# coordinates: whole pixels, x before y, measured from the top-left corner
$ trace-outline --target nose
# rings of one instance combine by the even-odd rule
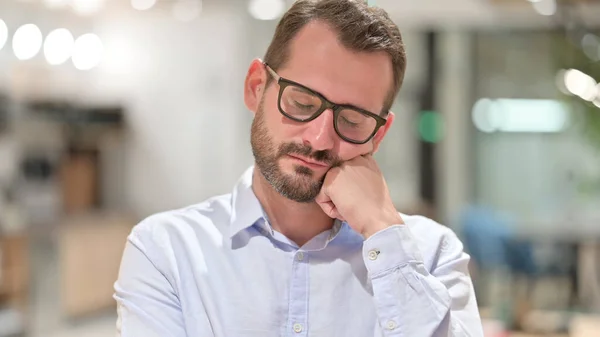
[[[333,148],[337,137],[334,127],[333,122],[334,115],[332,109],[327,109],[318,117],[307,124],[307,127],[303,135],[303,140],[304,144],[310,145],[314,151],[329,150]]]

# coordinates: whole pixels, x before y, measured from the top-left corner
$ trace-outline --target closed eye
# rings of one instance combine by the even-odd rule
[[[356,127],[360,124],[358,123],[356,123],[349,120],[345,117],[342,116],[341,119],[344,124],[349,126],[352,127]]]
[[[294,100],[294,105],[299,108],[305,110],[310,110],[314,109],[314,105],[310,104],[303,104],[299,102],[295,101]]]

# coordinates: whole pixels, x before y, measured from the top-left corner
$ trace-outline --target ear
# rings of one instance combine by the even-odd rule
[[[377,152],[382,141],[385,136],[392,125],[394,121],[395,117],[394,113],[390,111],[387,117],[387,121],[386,122],[377,132],[373,138],[373,153]]]
[[[247,108],[254,114],[257,112],[262,96],[264,93],[267,79],[267,75],[265,67],[260,59],[254,59],[250,65],[245,81],[244,88],[244,101]]]

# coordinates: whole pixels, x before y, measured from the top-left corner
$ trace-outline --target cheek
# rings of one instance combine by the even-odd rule
[[[273,138],[280,142],[293,142],[302,143],[302,135],[306,125],[303,123],[296,122],[289,119],[282,115],[278,110],[276,105],[267,111],[265,111],[266,115],[266,124]]]
[[[276,106],[270,104],[263,107],[263,119],[266,127],[270,135],[274,138],[279,138],[282,130],[281,125],[281,114],[278,113]]]
[[[338,155],[342,161],[346,161],[351,160],[359,156],[367,154],[373,151],[373,146],[372,141],[365,144],[359,145],[349,143],[342,141],[340,144],[339,151]]]

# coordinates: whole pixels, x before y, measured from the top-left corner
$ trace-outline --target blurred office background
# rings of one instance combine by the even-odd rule
[[[134,224],[152,213],[199,202],[212,195],[230,192],[239,175],[253,162],[249,142],[251,115],[242,104],[242,82],[251,59],[263,56],[280,15],[293,0],[1,0],[0,9],[0,336],[113,336],[115,329],[115,305],[111,295],[125,239]],[[399,211],[426,215],[454,229],[473,258],[472,271],[487,337],[512,336],[600,336],[600,84],[600,0],[378,0],[402,29],[408,52],[408,69],[404,87],[394,107],[398,119],[377,156]]]

